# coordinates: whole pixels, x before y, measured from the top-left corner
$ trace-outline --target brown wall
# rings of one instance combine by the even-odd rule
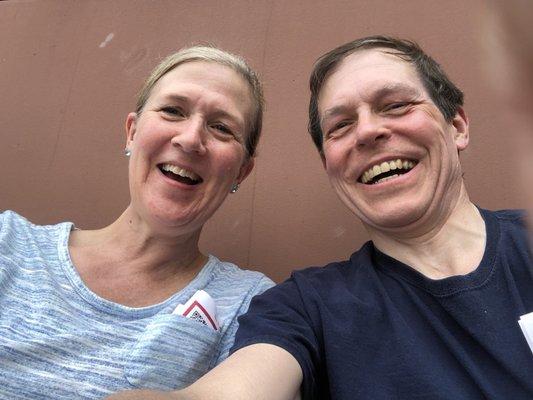
[[[318,157],[306,132],[308,95],[307,81],[312,62],[326,50],[351,39],[380,32],[415,39],[441,63],[466,94],[466,109],[471,121],[471,147],[462,155],[467,184],[473,201],[486,208],[506,208],[524,205],[517,193],[518,183],[507,161],[511,155],[504,126],[498,120],[499,99],[493,97],[484,78],[478,42],[480,0],[468,2],[461,0],[431,1],[426,0],[268,1],[87,0],[65,1],[0,1],[0,209],[14,209],[36,223],[51,223],[70,219],[82,228],[95,228],[110,223],[128,204],[124,125],[125,115],[133,108],[135,94],[148,72],[161,57],[185,45],[208,41],[246,56],[265,80],[267,104],[264,133],[255,170],[236,195],[231,195],[205,229],[201,247],[221,257],[265,272],[280,281],[294,268],[345,258],[367,239],[363,228],[332,193]]]

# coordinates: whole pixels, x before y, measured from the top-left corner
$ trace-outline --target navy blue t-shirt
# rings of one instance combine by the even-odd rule
[[[291,278],[254,299],[247,314],[239,318],[240,326],[232,352],[254,343],[270,343],[285,349],[295,357],[303,370],[302,399],[339,399],[346,400],[369,399],[454,399],[533,399],[533,355],[517,322],[522,315],[533,311],[533,276],[527,236],[521,211],[480,211],[485,221],[487,233],[486,249],[480,265],[470,274],[432,281],[413,269],[381,252],[369,241],[347,261],[307,269],[293,273]]]

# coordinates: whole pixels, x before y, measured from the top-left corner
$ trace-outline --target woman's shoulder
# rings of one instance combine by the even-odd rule
[[[6,210],[0,213],[0,234],[4,240],[7,236],[11,236],[15,235],[19,236],[23,236],[27,235],[29,231],[33,230],[36,226],[27,219],[19,214],[10,210]]]
[[[36,242],[41,244],[49,242],[52,238],[56,239],[59,232],[65,231],[69,231],[72,223],[63,223],[52,225],[39,225],[35,224],[16,212],[10,210],[6,210],[0,213],[0,243],[4,244],[8,243],[11,248],[18,243],[25,248],[30,242]]]
[[[5,210],[0,213],[0,229],[3,229],[5,227],[20,227],[18,228],[26,227],[24,228],[40,231],[54,230],[63,225],[68,224],[73,225],[69,222],[64,222],[53,224],[44,224],[42,225],[34,223],[25,217],[12,210]]]
[[[13,223],[13,222],[30,223],[28,220],[16,212],[11,210],[3,210],[0,214],[0,226],[4,226],[4,224]]]
[[[23,216],[14,211],[10,210],[5,210],[0,213],[0,229],[13,228],[11,227],[25,228],[35,230],[47,230],[56,229],[58,225],[62,225],[63,224],[43,225],[39,225],[32,222]]]
[[[211,275],[211,280],[209,285],[218,291],[236,295],[248,295],[253,296],[260,293],[273,286],[274,282],[261,272],[243,269],[230,262],[220,260],[216,257],[210,254],[208,262],[212,264]]]

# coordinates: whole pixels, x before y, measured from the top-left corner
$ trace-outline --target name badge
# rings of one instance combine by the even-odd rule
[[[533,312],[529,313],[521,316],[518,322],[523,333],[532,352],[533,352]]]
[[[177,314],[192,319],[210,327],[215,330],[219,330],[219,324],[216,315],[216,305],[214,301],[208,293],[202,290],[198,290],[185,304],[179,304],[173,312],[173,314]]]

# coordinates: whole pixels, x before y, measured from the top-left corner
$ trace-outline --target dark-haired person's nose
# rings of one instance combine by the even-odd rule
[[[190,118],[183,121],[176,126],[176,131],[171,140],[172,145],[179,148],[186,153],[195,153],[202,156],[206,151],[206,141],[207,129],[202,118]]]
[[[384,126],[381,117],[371,112],[361,112],[356,123],[355,136],[355,144],[358,149],[375,146],[381,142],[387,141],[390,138],[391,134],[390,130]]]

